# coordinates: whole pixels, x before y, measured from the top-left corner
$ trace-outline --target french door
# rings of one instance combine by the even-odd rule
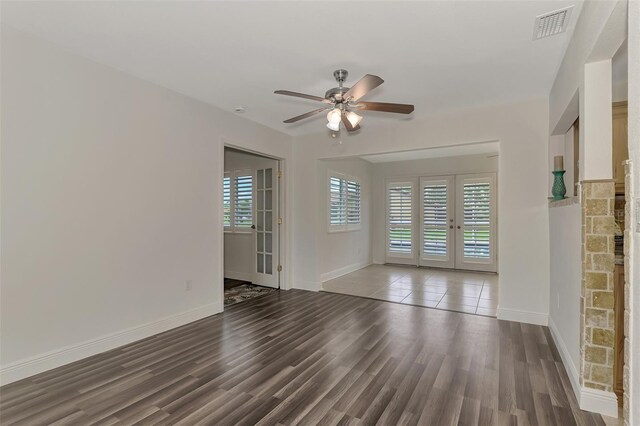
[[[495,244],[496,225],[495,180],[495,174],[477,174],[473,175],[456,175],[456,236],[455,243],[456,257],[455,268],[461,269],[496,272],[497,268]]]
[[[454,239],[455,235],[454,224],[454,192],[455,176],[444,176],[433,178],[420,178],[420,237],[419,266],[425,266],[451,268],[455,267]]]
[[[278,203],[277,192],[278,188],[277,179],[275,175],[274,168],[266,168],[262,169],[258,169],[256,175],[256,200],[255,251],[255,277],[253,282],[259,285],[278,288],[278,272],[277,268],[278,250],[278,234],[277,229],[278,225],[277,220]]]
[[[409,183],[391,183],[387,184],[388,198],[388,218],[387,258],[390,263],[412,263],[422,266],[496,272],[497,268],[496,231],[496,175],[492,173],[463,175],[428,177],[420,177],[417,187]],[[413,209],[413,205],[417,205],[417,209]]]

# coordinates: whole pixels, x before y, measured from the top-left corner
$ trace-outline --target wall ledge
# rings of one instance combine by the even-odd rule
[[[568,197],[564,199],[560,200],[554,200],[553,198],[549,198],[549,208],[551,208],[567,206],[580,203],[580,201],[579,197],[575,196],[571,197]]]
[[[41,354],[0,367],[0,385],[8,384],[95,355],[129,344],[222,312],[223,310],[222,301],[214,302],[182,313],[176,314],[151,322],[72,345]]]

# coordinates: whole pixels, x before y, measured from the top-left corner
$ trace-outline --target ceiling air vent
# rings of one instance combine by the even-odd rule
[[[535,18],[533,38],[535,40],[559,34],[565,31],[568,25],[573,6],[561,9],[540,15]]]

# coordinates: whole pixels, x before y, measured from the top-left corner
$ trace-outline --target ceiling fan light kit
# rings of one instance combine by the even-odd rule
[[[275,90],[275,94],[298,97],[324,103],[328,106],[288,119],[283,123],[293,123],[328,110],[327,115],[327,127],[334,132],[339,132],[341,123],[349,133],[359,130],[363,117],[352,110],[365,110],[409,114],[414,110],[414,105],[404,104],[369,102],[360,102],[359,99],[375,88],[382,84],[384,80],[377,76],[368,74],[363,77],[351,88],[342,86],[348,75],[348,70],[340,69],[334,71],[333,75],[339,86],[326,91],[324,98],[317,96],[284,90]]]

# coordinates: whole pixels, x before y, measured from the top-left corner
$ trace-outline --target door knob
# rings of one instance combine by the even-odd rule
[[[461,227],[459,226],[457,226],[457,229],[461,229]]]
[[[256,229],[256,225],[254,224],[253,224],[250,226],[252,227],[250,228],[255,230]]]
[[[452,229],[455,227],[452,225],[450,225],[449,228]]]

